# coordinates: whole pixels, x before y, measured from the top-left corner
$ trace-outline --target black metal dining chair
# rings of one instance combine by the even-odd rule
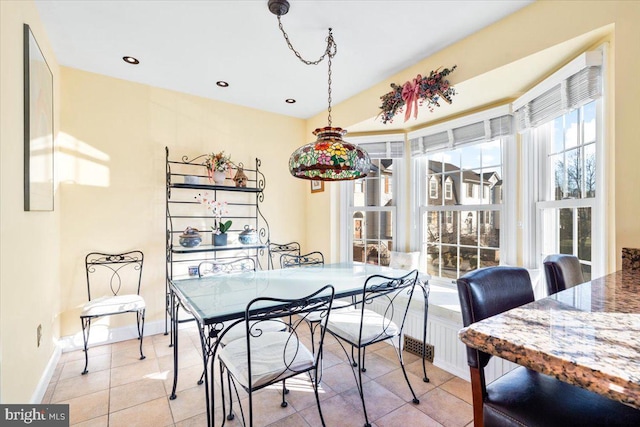
[[[474,427],[511,426],[541,426],[545,427],[562,426],[640,426],[640,411],[582,388],[565,383],[555,378],[531,370],[523,366],[518,367],[487,385],[484,370],[492,356],[467,346],[467,361],[470,369],[474,420]],[[464,327],[471,324],[534,301],[533,289],[528,271],[524,268],[499,266],[483,268],[468,273],[457,280],[457,284]]]
[[[208,276],[225,275],[256,271],[256,263],[254,258],[250,257],[245,257],[229,260],[208,260],[200,262],[198,266],[198,274],[200,278]],[[222,347],[226,346],[233,341],[240,339],[244,339],[246,332],[242,325],[232,325],[227,328],[226,334],[222,334],[217,337]],[[267,332],[283,331],[287,328],[280,321],[262,321],[260,327],[262,331]],[[230,398],[229,403],[229,409],[228,420],[233,419],[233,410],[232,401]],[[204,377],[207,371],[203,371],[197,385],[201,385],[204,381]],[[205,360],[208,360],[208,355],[205,355]],[[231,383],[230,376],[227,383]],[[206,367],[209,362],[205,362]],[[283,390],[285,388],[283,383]]]
[[[579,260],[576,256],[564,254],[553,254],[546,257],[543,262],[545,273],[548,296],[585,282],[582,271],[582,267]]]
[[[281,268],[309,267],[310,266],[321,266],[325,264],[324,255],[318,251],[314,251],[306,254],[297,254],[299,255],[285,253],[280,256],[280,264]]]
[[[139,343],[140,359],[145,359],[142,348],[146,305],[145,301],[140,295],[143,261],[144,257],[141,251],[136,250],[118,254],[108,254],[96,252],[89,253],[85,258],[85,266],[87,285],[88,301],[83,307],[80,317],[82,328],[85,358],[85,364],[82,374],[86,374],[88,365],[88,344],[92,320],[102,317],[127,313],[135,313]]]
[[[297,255],[301,255],[301,248],[300,243],[294,241],[287,243],[281,244],[279,243],[269,242],[268,246],[269,256],[269,263],[270,269],[274,269],[277,263],[279,263],[281,255],[286,254]]]
[[[227,261],[219,261],[209,260],[200,262],[198,266],[198,275],[201,279],[204,276],[219,274],[228,274],[245,272],[250,271],[256,271],[256,263],[254,258],[250,257],[245,257]]]
[[[223,412],[226,412],[225,406],[223,373],[225,370],[232,379],[233,386],[240,408],[244,426],[252,426],[254,417],[253,405],[254,397],[253,393],[259,390],[303,373],[308,373],[313,387],[321,423],[325,425],[318,392],[319,382],[319,368],[327,321],[330,315],[334,292],[333,286],[327,285],[307,296],[296,299],[287,299],[263,297],[255,299],[247,305],[244,320],[238,320],[233,328],[243,326],[245,339],[236,339],[219,350],[220,372],[220,381],[222,392]],[[323,319],[319,341],[311,352],[301,341],[303,334],[299,329],[309,314],[317,314]],[[238,385],[248,393],[248,424],[238,391]],[[266,331],[263,327],[263,322],[281,322],[284,329],[280,331]],[[281,406],[288,406],[283,392]],[[291,323],[285,321],[287,317],[297,319]],[[224,331],[219,339],[224,339]],[[233,392],[229,386],[229,393]]]
[[[345,354],[350,360],[352,367],[357,369],[357,375],[354,368],[354,375],[361,400],[365,419],[365,427],[370,427],[365,401],[362,377],[362,373],[366,372],[365,361],[365,353],[368,346],[385,341],[389,341],[395,349],[403,374],[413,398],[413,402],[418,405],[419,401],[411,385],[405,369],[402,353],[402,340],[405,323],[411,300],[418,282],[418,270],[414,270],[409,273],[399,277],[391,277],[380,275],[372,275],[367,278],[363,287],[362,293],[356,296],[356,308],[352,310],[341,309],[333,311],[329,318],[327,325],[328,332],[337,338]],[[351,347],[351,357],[345,347],[343,342]],[[354,349],[357,349],[357,359],[354,355]]]

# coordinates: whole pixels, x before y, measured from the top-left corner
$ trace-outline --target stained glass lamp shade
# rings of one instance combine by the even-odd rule
[[[317,136],[317,141],[304,145],[293,152],[289,160],[289,170],[294,177],[312,180],[332,181],[339,180],[351,180],[366,177],[371,165],[371,161],[367,152],[357,146],[342,139],[347,130],[337,127],[325,127],[316,129],[313,134]]]

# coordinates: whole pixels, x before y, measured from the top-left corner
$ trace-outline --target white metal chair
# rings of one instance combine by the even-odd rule
[[[253,426],[253,392],[300,374],[308,373],[313,386],[321,423],[325,425],[318,394],[319,378],[319,367],[327,320],[330,314],[335,289],[331,285],[327,285],[315,292],[300,299],[256,298],[247,305],[244,319],[238,321],[234,327],[244,326],[246,339],[236,339],[219,350],[219,354],[223,409],[225,413],[223,370],[227,371],[233,381],[234,389],[240,403],[237,386],[242,387],[248,394],[249,411],[247,424],[242,404],[240,409],[244,425]],[[311,351],[302,343],[299,328],[309,314],[320,314],[322,326],[318,344]],[[282,322],[283,331],[268,332],[263,328],[263,322]],[[297,319],[290,324],[284,319],[288,317]],[[282,398],[282,407],[287,406],[284,392]],[[224,339],[225,330],[220,338]]]
[[[146,307],[145,301],[140,295],[141,277],[144,257],[142,252],[137,250],[119,254],[107,254],[95,252],[89,253],[85,258],[85,266],[87,283],[88,301],[84,306],[80,316],[82,327],[85,357],[85,365],[82,374],[86,374],[88,365],[88,344],[91,325],[92,320],[106,316],[128,313],[136,313],[137,328],[140,345],[140,360],[145,358],[142,349],[145,311]]]

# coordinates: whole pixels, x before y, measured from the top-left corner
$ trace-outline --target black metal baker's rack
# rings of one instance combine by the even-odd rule
[[[217,185],[210,181],[204,165],[208,154],[204,154],[191,158],[185,155],[179,160],[171,160],[169,152],[169,148],[165,146],[166,156],[166,281],[165,334],[168,334],[168,323],[171,317],[169,284],[171,280],[193,277],[193,268],[203,261],[230,261],[234,259],[249,257],[254,259],[259,269],[268,268],[269,225],[259,206],[264,201],[265,175],[260,171],[261,159],[255,158],[255,168],[247,168],[241,163],[231,166],[224,185]],[[227,201],[228,212],[223,219],[233,221],[232,227],[228,232],[232,242],[225,246],[213,246],[213,230],[209,227],[214,224],[214,216],[207,213],[196,197],[205,193],[210,198]],[[202,243],[194,247],[185,247],[179,244],[179,238],[187,226],[198,229],[202,239]],[[254,244],[244,244],[232,241],[243,230],[246,224],[256,231],[258,241]],[[232,179],[241,167],[247,176],[247,187],[236,187]],[[191,316],[179,316],[180,322],[193,320]]]

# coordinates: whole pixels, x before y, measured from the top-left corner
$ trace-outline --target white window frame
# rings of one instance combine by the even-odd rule
[[[432,199],[437,199],[438,197],[438,180],[433,176],[432,176],[429,181],[429,197]]]
[[[517,152],[513,135],[500,137],[504,140],[502,151],[502,171],[504,183],[502,190],[501,228],[500,239],[501,264],[516,265],[517,261],[517,244],[516,227],[517,195],[516,191],[517,179]],[[417,158],[411,161],[412,190],[411,195],[411,220],[410,247],[415,251],[421,250],[423,232],[422,219],[427,211],[438,211],[437,207],[432,206],[428,209],[422,205],[422,196],[425,192],[426,179],[427,174],[425,162]],[[500,116],[511,114],[511,105],[504,105],[416,131],[408,134],[408,140],[426,135],[444,131]],[[432,277],[430,281],[436,284],[455,288],[455,280],[436,277]],[[486,208],[484,205],[461,205],[453,210],[461,211]]]
[[[366,222],[366,212],[389,212],[392,216],[393,251],[397,248],[404,248],[406,241],[405,227],[398,227],[398,218],[404,218],[407,194],[404,178],[407,153],[406,147],[403,153],[403,157],[394,159],[394,170],[390,185],[393,192],[394,206],[352,206],[355,181],[341,181],[340,186],[340,258],[341,262],[353,262],[353,215],[357,212],[365,213],[364,218]],[[366,150],[366,143],[375,143],[383,141],[401,141],[406,146],[405,134],[387,134],[374,136],[358,137],[349,137],[348,141],[355,144],[363,144]],[[367,239],[363,232],[362,240]]]
[[[592,216],[591,243],[592,250],[591,271],[592,277],[599,277],[606,274],[607,270],[609,249],[608,250],[607,207],[612,197],[607,190],[608,162],[609,150],[604,146],[607,124],[604,113],[604,107],[607,103],[606,82],[607,46],[605,43],[595,52],[585,52],[554,74],[526,93],[513,104],[515,110],[551,88],[556,86],[587,65],[601,62],[602,84],[602,94],[596,102],[596,118],[597,122],[596,145],[596,197],[568,201],[564,200],[544,200],[546,185],[541,174],[545,172],[539,165],[547,159],[546,141],[538,141],[535,132],[528,130],[521,133],[520,163],[522,168],[521,179],[521,204],[522,220],[519,226],[523,231],[523,262],[525,267],[542,271],[542,262],[545,256],[542,232],[543,210],[549,208],[569,208],[590,207]],[[537,298],[546,295],[540,280],[539,286],[534,289]],[[602,56],[598,62],[596,53]]]
[[[453,198],[453,194],[452,187],[453,185],[450,176],[447,176],[444,181],[444,196],[445,200],[452,200]]]

